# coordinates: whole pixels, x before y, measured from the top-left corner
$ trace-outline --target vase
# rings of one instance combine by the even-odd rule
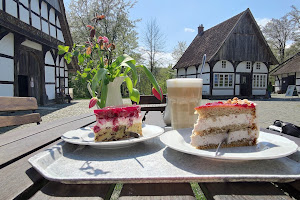
[[[121,85],[125,78],[126,77],[116,77],[113,82],[111,82],[107,85],[108,89],[106,102],[106,106],[114,106],[123,105],[123,102],[121,92]]]

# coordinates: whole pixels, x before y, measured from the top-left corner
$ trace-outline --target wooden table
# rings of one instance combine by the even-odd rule
[[[57,182],[49,181],[37,172],[28,162],[29,158],[61,142],[60,136],[67,131],[91,125],[95,122],[95,117],[91,114],[88,114],[55,121],[56,122],[46,123],[23,130],[16,131],[9,134],[0,134],[0,199],[101,199],[110,199],[113,193],[117,184],[65,184]],[[193,183],[193,188],[201,187],[204,196],[208,199],[293,199],[291,198],[300,199],[300,180],[286,183],[255,182],[209,182]],[[195,195],[190,183],[183,182],[175,183],[126,183],[125,181],[119,195],[119,199],[127,200],[128,199],[196,199]],[[145,123],[165,127],[161,112],[157,111],[150,111],[145,118]],[[298,152],[290,156],[294,161],[300,163],[300,150]],[[295,141],[300,147],[300,138],[285,135],[283,136]],[[275,134],[279,133],[271,132]],[[264,131],[272,132],[267,130]]]

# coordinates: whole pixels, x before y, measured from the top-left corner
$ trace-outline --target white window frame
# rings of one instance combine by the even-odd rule
[[[255,88],[266,88],[267,86],[267,74],[253,74],[252,87]]]
[[[221,61],[221,66],[222,68],[226,68],[226,63],[228,62],[224,61]]]
[[[261,64],[262,63],[258,62],[256,64],[256,69],[259,70],[261,69]]]
[[[213,80],[214,78],[213,83],[213,88],[233,88],[234,86],[234,73],[214,73]],[[227,80],[226,82],[226,78],[227,76]]]
[[[251,63],[252,62],[248,61],[246,63],[246,69],[251,69]]]

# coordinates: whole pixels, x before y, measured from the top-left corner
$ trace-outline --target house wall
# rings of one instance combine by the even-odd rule
[[[275,76],[275,92],[277,92],[281,91],[282,85],[282,78],[288,77],[290,75],[295,75],[296,80],[295,82],[297,91],[298,91],[299,94],[300,92],[300,72],[296,72],[296,73],[283,74]]]
[[[51,100],[55,99],[55,65],[54,60],[52,56],[50,51],[48,51],[45,55],[45,83],[46,93],[48,97],[49,100]]]
[[[14,96],[14,45],[14,35],[13,33],[9,33],[0,40],[0,71],[3,73],[0,73],[0,96]]]
[[[232,64],[228,61],[226,61],[226,66],[224,69],[222,66],[222,61],[219,61],[214,65],[213,70],[213,79],[216,73],[221,73],[232,74],[233,76],[233,83],[231,87],[218,87],[214,86],[214,80],[212,84],[213,85],[212,94],[212,95],[219,96],[234,95],[234,68]]]
[[[58,15],[57,13],[61,10],[55,11],[60,8],[56,8],[52,6],[58,6],[57,0],[53,0],[50,4],[43,0],[40,5],[39,0],[0,0],[0,9],[3,10],[3,1],[5,5],[5,12],[36,28],[36,29],[40,30],[49,35],[65,43],[65,40],[61,28]],[[19,13],[17,12],[19,7]],[[31,19],[30,17],[31,14]]]
[[[300,92],[300,72],[297,72],[296,75],[296,88],[299,94]]]
[[[255,75],[264,75],[266,76],[265,81],[265,85],[261,87],[255,87],[253,83],[252,91],[252,95],[266,95],[267,91],[266,91],[268,83],[267,81],[268,79],[267,80],[268,73],[268,69],[266,65],[264,63],[260,62],[258,63],[260,63],[260,67],[258,70],[257,65],[258,62],[255,62],[253,66],[253,75],[252,79],[254,76]]]

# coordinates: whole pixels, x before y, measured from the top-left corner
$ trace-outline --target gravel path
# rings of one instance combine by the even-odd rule
[[[265,128],[272,124],[276,120],[281,120],[285,122],[289,122],[294,124],[300,126],[300,98],[296,97],[288,98],[283,95],[278,94],[274,94],[271,99],[261,100],[253,100],[257,105],[258,118],[260,127]],[[89,100],[73,100],[71,104],[56,104],[49,106],[43,107],[39,107],[38,111],[42,117],[42,123],[46,123],[52,121],[63,118],[87,113],[93,113],[93,109],[88,109]],[[0,128],[0,134],[6,132],[31,126],[38,126],[34,124],[29,124],[20,126]],[[212,101],[207,99],[203,99],[201,103],[202,105]],[[130,104],[130,99],[124,99],[124,104]]]

